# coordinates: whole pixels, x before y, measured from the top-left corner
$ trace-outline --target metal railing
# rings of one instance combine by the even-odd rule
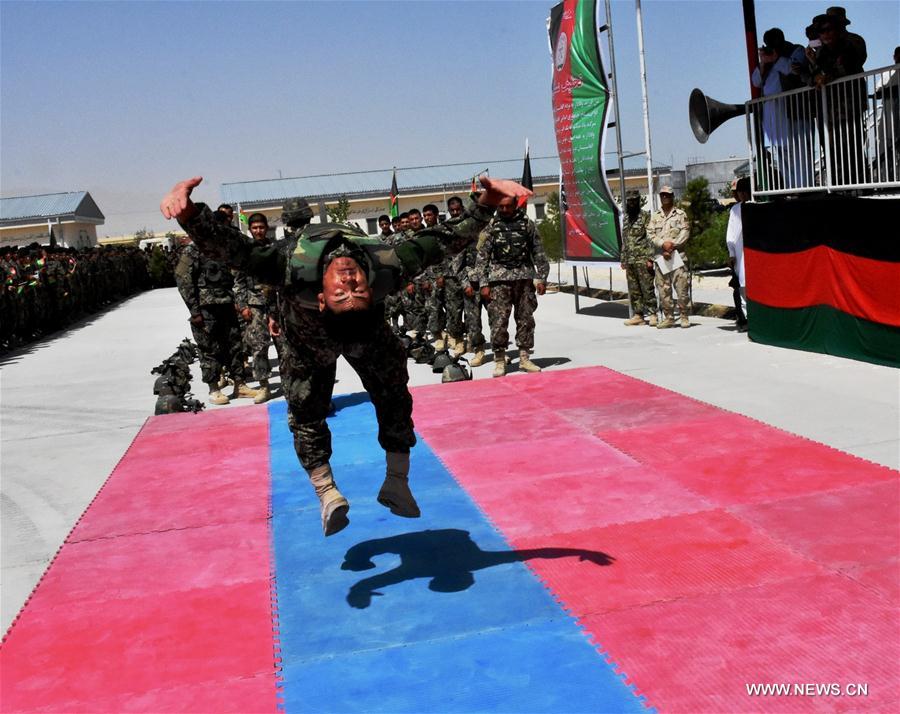
[[[751,187],[754,196],[773,196],[826,191],[889,190],[893,192],[900,188],[900,64],[838,79],[820,88],[806,87],[747,101],[746,119],[751,171]]]

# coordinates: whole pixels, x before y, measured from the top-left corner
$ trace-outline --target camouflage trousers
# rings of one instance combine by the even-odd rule
[[[469,349],[473,351],[484,346],[486,341],[482,329],[482,303],[477,284],[473,285],[474,293],[472,297],[464,296],[465,326]]]
[[[203,325],[191,324],[192,333],[199,352],[199,360],[203,382],[209,385],[217,383],[223,367],[232,378],[243,376],[243,354],[241,344],[241,333],[233,303],[205,305],[201,307]]]
[[[434,286],[427,300],[428,322],[428,329],[434,336],[445,330],[454,338],[461,339],[464,333],[462,314],[463,309],[462,298],[462,289],[458,280],[444,277],[444,287],[440,288]]]
[[[649,316],[656,314],[658,308],[656,295],[654,289],[654,277],[647,268],[645,262],[625,264],[625,268],[630,304],[635,315]]]
[[[491,300],[488,304],[488,313],[490,325],[492,349],[496,352],[504,352],[510,341],[508,326],[510,317],[514,310],[516,329],[516,343],[519,348],[531,350],[534,346],[534,335],[535,327],[534,312],[537,308],[537,300],[533,280],[528,279],[490,283]]]
[[[266,308],[262,306],[250,305],[251,317],[250,322],[242,321],[243,335],[243,346],[245,353],[250,360],[253,378],[258,381],[268,379],[271,372],[268,355],[271,342],[268,325]]]
[[[331,434],[326,421],[335,380],[337,358],[342,355],[359,376],[374,405],[378,424],[378,442],[387,451],[407,453],[416,442],[412,418],[412,398],[408,390],[407,357],[402,344],[389,327],[380,308],[373,311],[371,323],[357,341],[346,342],[334,336],[319,311],[285,305],[282,329],[286,331],[282,358],[282,384],[288,405],[288,424],[293,434],[295,449],[302,465],[309,470],[328,463],[332,455]]]
[[[428,294],[418,281],[415,285],[415,293],[411,296],[404,292],[405,300],[405,321],[404,323],[406,330],[414,330],[420,335],[424,335],[428,326],[427,303]]]
[[[386,319],[394,326],[398,326],[400,321],[400,317],[404,316],[404,322],[406,318],[404,315],[405,309],[405,305],[402,292],[399,292],[389,295],[385,299],[385,311]]]
[[[690,314],[689,295],[689,276],[686,268],[682,267],[664,276],[657,266],[655,270],[655,283],[659,296],[660,307],[664,317],[674,318],[674,308],[672,294],[673,286],[675,291],[680,314],[686,316]]]

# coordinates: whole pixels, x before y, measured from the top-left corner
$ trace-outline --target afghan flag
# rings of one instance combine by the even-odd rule
[[[533,190],[533,181],[530,160],[530,154],[527,139],[522,176],[520,183],[522,186],[530,190]],[[519,198],[518,204],[519,208],[524,207],[527,202],[527,198],[523,196]]]
[[[607,183],[603,151],[610,94],[597,40],[597,0],[565,0],[552,8],[548,27],[553,59],[552,102],[563,187],[568,198],[568,205],[562,217],[565,257],[581,261],[619,261],[621,234],[619,211]]]
[[[390,193],[390,217],[394,218],[399,216],[399,193],[396,176],[396,168],[393,171],[392,183]]]
[[[248,216],[243,210],[239,210],[239,222],[244,225],[248,225]]]
[[[830,199],[742,205],[742,217],[749,337],[756,342],[835,355],[900,368],[900,246],[889,231],[863,228],[889,226],[895,221],[900,200]]]

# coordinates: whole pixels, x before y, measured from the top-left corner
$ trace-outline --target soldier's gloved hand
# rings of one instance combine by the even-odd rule
[[[489,302],[491,299],[490,289],[489,286],[485,286],[480,289],[480,293],[481,297],[484,302]]]
[[[196,207],[190,199],[191,191],[202,182],[202,177],[196,176],[177,183],[166,196],[164,196],[160,204],[160,210],[166,219],[174,218],[179,221],[189,220],[196,212]]]
[[[252,313],[249,307],[246,307],[242,309],[241,308],[240,313],[241,317],[247,322],[250,322],[252,319]]]
[[[189,318],[189,322],[194,325],[202,326],[204,322],[202,314],[193,315]]]
[[[536,291],[539,296],[543,296],[546,291],[546,285],[543,281],[536,282]]]
[[[409,283],[406,287],[406,291],[408,295],[413,296],[415,293],[415,286],[413,283]]]
[[[464,289],[464,293],[466,297],[471,298],[473,298],[475,293],[474,289],[471,285],[467,285]]]

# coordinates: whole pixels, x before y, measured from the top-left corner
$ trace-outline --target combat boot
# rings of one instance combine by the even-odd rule
[[[665,316],[663,320],[656,325],[657,329],[666,329],[675,327],[675,320],[671,317]]]
[[[474,367],[481,366],[485,361],[485,351],[483,346],[482,346],[475,349],[473,358],[469,362],[469,367]]]
[[[254,398],[254,404],[261,404],[271,399],[271,394],[267,380],[260,380],[260,388],[256,391],[256,395]]]
[[[212,404],[217,405],[226,405],[230,403],[229,397],[222,393],[219,389],[215,389],[209,393],[208,397],[208,401]]]
[[[529,359],[529,351],[526,349],[520,349],[520,356],[519,367],[520,371],[528,372],[532,373],[541,372],[541,368]]]
[[[455,359],[460,357],[467,352],[465,339],[458,339],[450,335],[449,339],[451,356]]]
[[[378,502],[388,508],[394,514],[402,517],[413,518],[420,517],[421,512],[409,488],[408,478],[410,459],[409,453],[393,452],[386,452],[386,477],[377,497]]]
[[[624,321],[624,325],[629,326],[640,326],[645,324],[644,321],[643,315],[637,313],[629,319]]]
[[[680,326],[683,328],[690,328],[691,326],[690,320],[688,316],[682,313],[680,320]]]
[[[337,533],[349,524],[349,519],[347,515],[349,508],[349,502],[340,492],[334,482],[332,471],[329,463],[307,471],[311,482],[320,501],[320,510],[323,532],[326,537]]]
[[[656,313],[652,313],[649,317],[648,322],[649,326],[653,327],[657,327],[658,321]]]
[[[494,353],[494,360],[495,364],[493,372],[493,377],[501,377],[506,375],[507,362],[505,353]]]
[[[433,344],[435,351],[441,351],[447,348],[446,332],[440,332],[436,334],[436,338]]]

